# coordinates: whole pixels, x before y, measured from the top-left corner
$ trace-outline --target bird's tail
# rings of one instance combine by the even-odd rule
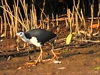
[[[55,26],[47,30],[54,33],[57,34],[59,31],[60,30],[58,26]]]

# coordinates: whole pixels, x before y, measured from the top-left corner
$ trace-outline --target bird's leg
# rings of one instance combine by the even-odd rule
[[[20,51],[19,47],[19,43],[17,43],[17,47],[16,48],[18,52]]]
[[[42,55],[43,51],[41,46],[40,49],[40,54],[35,62],[29,62],[24,64],[24,66],[33,66],[38,64],[36,63],[42,62]],[[19,66],[19,68],[20,68],[20,67]],[[21,66],[21,68],[22,68],[22,67]]]
[[[28,51],[28,57],[29,61],[32,60],[30,56],[29,49]]]
[[[29,49],[27,49],[28,53],[28,57],[29,61],[32,60],[30,56],[29,50],[31,50],[30,46],[32,45],[27,43],[27,46],[29,46]]]
[[[51,45],[52,47],[51,51],[53,55],[53,58],[49,61],[53,61],[55,59],[59,60],[58,59],[58,58],[54,51],[54,47],[52,43]]]
[[[42,56],[43,50],[41,46],[40,48],[40,54],[37,59],[35,63],[36,65],[38,62],[42,62]]]

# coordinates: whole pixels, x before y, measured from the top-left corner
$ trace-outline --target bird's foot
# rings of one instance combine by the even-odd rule
[[[26,68],[33,66],[35,66],[35,62],[28,62],[23,65],[17,68],[17,70],[24,69],[22,68],[28,67]]]
[[[48,61],[52,61],[51,62],[55,60],[59,60],[58,59],[57,55],[55,55]]]
[[[41,59],[36,59],[38,60],[33,60],[35,61],[25,63],[24,66],[28,67],[38,65],[36,64],[41,63],[45,61]]]
[[[45,60],[45,63],[47,61],[48,62],[58,64],[59,64],[63,62],[59,61],[57,56],[55,56],[50,59]]]
[[[35,62],[28,62],[23,65],[26,67],[35,66]]]
[[[56,56],[55,56],[50,59],[42,60],[42,62],[51,62],[58,61],[58,57]]]
[[[35,61],[27,62],[23,65],[17,68],[17,70],[18,70],[22,69],[26,67],[27,68],[33,66],[35,66],[39,63],[43,61],[41,60],[33,60]]]

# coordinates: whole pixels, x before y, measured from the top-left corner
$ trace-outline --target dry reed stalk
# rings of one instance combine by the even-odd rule
[[[100,17],[99,19],[100,13],[100,0],[98,0],[98,24],[100,27]]]
[[[18,9],[18,13],[21,21],[24,22],[24,20],[21,13],[19,6]]]
[[[83,14],[82,9],[81,9],[82,21],[83,19],[84,30],[88,29],[86,27],[86,22]],[[84,39],[86,39],[87,35],[87,33],[83,34],[85,35]]]
[[[40,26],[44,29],[45,26],[44,25],[43,19],[43,15],[42,14],[44,13],[45,1],[46,0],[44,0],[43,4],[43,8],[41,10],[40,19],[41,17],[42,24],[43,26]]]
[[[47,30],[50,28],[49,23],[49,14],[48,16],[47,26]]]
[[[43,18],[42,15],[43,17],[42,13],[44,12],[45,2],[45,0],[44,0],[43,5],[43,9],[42,7],[40,17]]]
[[[4,3],[2,0],[2,6],[5,5],[9,12],[10,11],[11,13],[11,10],[7,2],[7,0],[4,0]]]
[[[10,37],[12,38],[14,34],[13,35],[14,24],[14,20],[12,16],[10,16],[12,15],[8,13],[8,18],[9,16],[8,20],[9,18],[9,23],[8,24],[10,28]],[[12,13],[11,11],[10,13]],[[11,22],[10,23],[10,21],[11,21]]]
[[[74,18],[75,10],[73,5],[72,15],[71,13],[72,18],[71,16],[72,24],[72,28],[75,24],[74,23],[75,19]]]
[[[72,25],[71,20],[72,22],[71,17],[71,13],[70,9],[67,9],[68,20],[70,27],[70,33],[72,33]]]
[[[24,23],[19,19],[18,19],[13,15],[12,14],[12,13],[7,10],[2,6],[0,6],[2,9],[3,7],[3,10],[10,14],[15,20],[17,20],[27,31],[27,29]]]
[[[44,29],[45,28],[43,20],[43,16],[41,16],[41,21],[40,19],[41,23],[41,28]]]
[[[10,15],[12,14],[13,15],[11,10],[9,6],[6,1],[6,0],[4,2],[7,12],[8,10],[11,14],[7,13],[6,15],[7,21],[7,25],[8,23],[9,27],[6,27],[10,29],[10,36],[12,39],[13,35],[15,38],[16,33],[13,32],[16,30],[18,30],[14,28],[14,20],[12,16]]]
[[[23,9],[25,17],[27,17],[27,8],[28,6],[25,2],[25,0],[20,0],[21,5]]]
[[[68,26],[67,17],[66,19],[65,17],[65,22],[67,28]]]
[[[18,8],[18,12],[19,16],[18,18],[22,23],[23,21],[24,26],[25,25],[24,21],[24,17],[23,19],[19,6]],[[27,32],[28,28],[27,31],[23,26],[22,27],[18,21],[19,26],[18,24],[17,27],[18,25],[17,30],[22,30],[22,31],[26,30]]]
[[[80,1],[81,0],[78,0],[77,9],[79,9]]]
[[[31,21],[31,29],[36,28],[38,28],[37,24],[37,20],[36,11],[34,4],[32,4],[32,10],[30,15],[31,19],[30,23]]]
[[[76,22],[75,20],[76,24],[76,31],[75,32],[79,34],[79,27],[78,20],[78,16],[76,12],[75,14],[75,18]]]
[[[12,25],[13,27],[12,31],[13,29],[13,34],[14,38],[17,32],[17,20],[13,19],[12,18],[13,22],[12,24],[14,25]],[[14,11],[14,15],[17,19],[18,18],[17,13],[17,7],[14,7],[13,5]]]
[[[98,13],[100,16],[100,0],[98,0]]]
[[[83,1],[82,5],[83,3],[83,10],[82,10],[84,15],[85,15],[85,11],[86,13],[85,8],[85,2]]]
[[[85,19],[81,8],[81,12],[83,23],[85,30],[86,28],[86,24]]]
[[[98,16],[100,16],[100,0],[98,0]]]
[[[10,34],[11,38],[14,37],[12,36],[16,34],[13,34],[14,26],[14,19],[12,15],[11,17],[12,12],[10,11],[11,14],[8,13],[9,17],[9,18],[11,21],[10,26],[9,24],[10,30]]]
[[[42,24],[41,20],[39,21],[40,23],[39,22],[40,26],[39,26],[40,28]]]
[[[14,0],[13,11],[12,11],[7,2],[7,0],[2,0],[1,3],[2,1],[2,6],[0,6],[0,8],[3,8],[4,12],[3,14],[4,18],[4,24],[5,25],[1,24],[1,28],[0,32],[3,32],[3,26],[4,28],[4,34],[7,34],[7,29],[10,30],[10,34],[9,32],[11,39],[13,36],[14,38],[17,32],[17,30],[21,29],[22,26],[22,30],[26,31],[34,28],[35,27],[39,27],[37,25],[37,21],[36,10],[34,4],[32,4],[32,10],[31,8],[29,16],[27,12],[28,10],[28,6],[25,2],[25,0],[18,0],[16,1]],[[19,6],[18,6],[20,1],[22,8],[24,12],[24,14],[21,13],[21,10]],[[25,18],[22,17],[22,15],[25,15]],[[2,17],[0,20],[2,24]],[[30,19],[29,17],[30,15]]]
[[[34,20],[32,16],[30,15],[29,14],[30,22],[29,29],[34,29],[35,26],[33,24],[33,20]],[[32,14],[32,10],[30,10],[30,14]]]
[[[52,22],[53,28],[55,26],[54,24],[54,20],[53,22],[54,19],[54,16],[52,12]],[[57,19],[57,14],[56,17]]]
[[[79,6],[80,2],[80,0],[78,0],[78,3],[76,8],[75,1],[76,0],[73,0],[73,4],[78,16],[79,16],[80,21],[82,22],[82,19],[78,11]]]
[[[20,23],[22,25],[23,31],[25,29],[25,30],[28,30],[29,29],[28,27],[30,26],[28,24],[30,23],[28,22],[29,20],[28,20],[28,15],[26,15],[27,21],[26,23],[24,21],[20,12],[20,9],[18,8],[18,2],[19,2],[19,0],[17,0],[17,3],[14,1],[13,9],[14,9],[14,14],[12,14],[13,13],[13,11],[11,11],[11,9],[10,9],[9,5],[8,5],[6,0],[2,1],[2,6],[0,6],[1,8],[3,8],[4,12],[7,13],[7,15],[6,14],[3,14],[5,20],[5,23],[7,23],[9,26],[10,27],[10,35],[11,37],[14,36],[14,38],[17,32],[18,29],[18,24]],[[6,24],[4,25],[5,34],[6,34],[6,28],[8,28],[8,27],[6,27]],[[23,7],[25,5],[25,2],[23,2]],[[24,10],[27,11],[27,9]],[[8,17],[9,17],[9,20],[8,20]],[[6,18],[7,18],[7,21],[6,21]],[[25,14],[27,14],[26,12]],[[5,15],[7,16],[5,17]],[[17,15],[20,14],[20,15]],[[4,5],[6,5],[4,6]],[[9,21],[11,21],[9,22]],[[12,34],[14,34],[12,35]],[[8,22],[8,23],[7,22]]]
[[[10,36],[12,39],[13,34],[12,36],[12,25],[10,24],[10,20],[8,14],[7,16],[7,12],[5,15],[6,17],[7,25],[8,23],[7,28],[11,29],[10,30]],[[9,26],[9,27],[8,28],[8,26]]]
[[[100,26],[99,15],[99,11],[98,14],[98,28]]]
[[[23,8],[24,13],[25,17],[25,27],[28,29],[26,31],[30,30],[29,29],[29,24],[28,15],[27,10],[28,12],[28,6],[25,2],[25,0],[20,0],[21,5]]]
[[[56,25],[58,25],[58,15],[56,15]]]
[[[6,21],[7,23],[6,18],[6,11],[3,12],[4,22],[4,34],[6,38],[6,34],[7,30],[6,32],[7,28],[7,24]],[[5,7],[4,5],[3,7]]]
[[[10,21],[13,22],[13,20],[12,16],[9,15],[11,14],[7,13],[5,14],[7,21],[7,25],[8,23],[7,28],[11,29],[10,30],[10,37],[12,38],[13,35],[12,30],[13,26],[11,25]],[[7,4],[6,0],[4,2],[6,9],[7,10],[11,13],[12,13],[12,12],[8,4]],[[9,27],[8,28],[8,26],[9,26]]]
[[[3,21],[1,15],[0,17],[0,25],[1,25],[0,29],[0,33],[3,33]]]
[[[18,8],[19,0],[17,0],[17,2],[14,1],[14,7],[13,5],[14,12],[14,16],[19,19],[18,16]],[[14,19],[13,31],[14,37],[16,36],[18,25],[18,21]]]
[[[93,11],[94,7],[92,3],[91,8],[91,19],[92,17],[91,22],[91,30],[89,31],[91,36],[92,33],[94,31],[92,30],[93,20]]]
[[[48,18],[44,11],[42,11],[44,10],[40,8],[41,12],[42,15],[43,13],[42,17],[44,14],[44,16],[47,20]]]

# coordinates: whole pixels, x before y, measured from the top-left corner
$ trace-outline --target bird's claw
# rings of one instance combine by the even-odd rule
[[[18,67],[17,70],[19,70],[25,67],[35,66],[35,63],[33,62],[29,62],[31,63],[26,63],[22,66]]]
[[[35,63],[33,62],[29,62],[31,63],[25,63],[24,66],[28,67],[32,66],[35,66]]]

